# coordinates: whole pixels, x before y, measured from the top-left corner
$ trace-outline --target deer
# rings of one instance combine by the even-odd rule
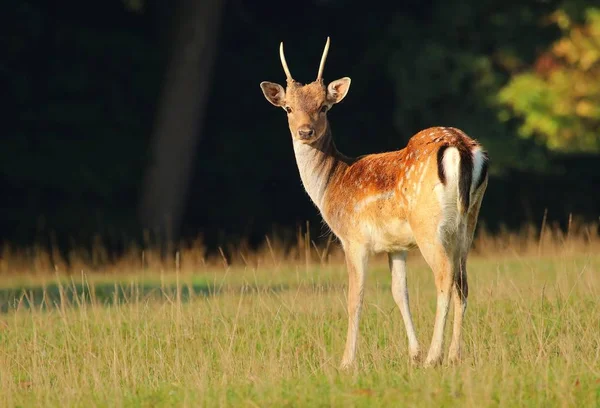
[[[298,169],[304,189],[319,211],[325,224],[341,243],[348,273],[347,308],[348,323],[345,348],[339,369],[347,369],[356,363],[357,342],[368,259],[374,254],[387,253],[392,282],[391,287],[393,298],[401,313],[408,341],[408,354],[412,363],[421,364],[422,357],[409,306],[406,260],[408,251],[417,248],[433,272],[437,293],[436,313],[431,343],[423,365],[428,368],[442,364],[444,331],[452,298],[454,307],[452,335],[447,358],[449,365],[461,361],[461,331],[467,306],[468,288],[466,265],[488,179],[488,155],[482,145],[455,127],[431,127],[420,131],[411,137],[404,149],[351,158],[339,152],[333,139],[327,113],[346,97],[352,80],[347,76],[324,85],[323,74],[331,39],[327,37],[316,80],[307,85],[293,79],[286,61],[282,41],[279,48],[280,59],[286,78],[286,88],[276,83],[264,81],[259,85],[268,102],[285,110]]]

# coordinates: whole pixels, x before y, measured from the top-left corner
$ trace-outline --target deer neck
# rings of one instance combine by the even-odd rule
[[[304,188],[312,200],[322,213],[323,212],[324,198],[328,188],[348,165],[351,160],[340,153],[337,149],[333,140],[330,128],[328,125],[325,135],[312,144],[305,144],[294,139],[293,144],[297,163],[300,175]]]

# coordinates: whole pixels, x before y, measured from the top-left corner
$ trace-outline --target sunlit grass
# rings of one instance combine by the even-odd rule
[[[283,261],[277,266],[230,266],[202,265],[164,270],[138,267],[125,270],[74,273],[70,276],[52,274],[6,275],[0,282],[0,406],[478,406],[599,406],[600,396],[600,254],[589,246],[538,255],[538,246],[530,253],[507,249],[492,254],[473,256],[469,263],[470,296],[464,335],[464,363],[427,370],[409,365],[403,321],[391,295],[389,273],[380,261],[369,272],[360,336],[357,368],[347,373],[337,369],[343,350],[346,328],[345,293],[346,277],[343,265]],[[413,313],[421,345],[428,348],[435,310],[433,275],[417,255],[409,262],[409,283]]]

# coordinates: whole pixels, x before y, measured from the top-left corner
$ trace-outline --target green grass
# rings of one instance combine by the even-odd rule
[[[470,298],[464,332],[464,360],[460,365],[426,369],[409,365],[402,318],[391,296],[389,272],[379,264],[370,269],[361,325],[357,368],[348,372],[338,372],[346,331],[345,292],[346,276],[343,266],[210,270],[166,274],[132,271],[120,279],[118,274],[83,275],[70,278],[36,277],[0,277],[0,406],[263,406],[533,406],[600,406],[600,255],[586,254],[575,256],[473,258],[469,264]],[[408,263],[411,306],[422,348],[429,347],[435,309],[435,291],[431,271],[418,259]]]

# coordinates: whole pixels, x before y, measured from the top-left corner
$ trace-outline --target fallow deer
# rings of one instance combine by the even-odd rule
[[[322,77],[330,42],[328,37],[315,81],[306,86],[294,80],[286,62],[282,42],[280,46],[280,58],[287,80],[287,89],[276,83],[262,82],[260,86],[267,100],[286,111],[299,173],[305,189],[331,230],[339,239],[344,250],[349,278],[347,305],[348,311],[348,330],[341,368],[347,368],[355,362],[359,320],[362,306],[365,273],[369,256],[374,253],[387,252],[392,276],[392,295],[401,312],[407,334],[409,355],[414,362],[420,361],[420,349],[410,313],[405,261],[408,250],[418,247],[434,274],[437,291],[437,308],[431,344],[425,362],[425,366],[441,364],[444,329],[452,296],[454,300],[454,322],[448,360],[453,363],[460,359],[462,324],[467,305],[468,289],[466,263],[488,179],[488,156],[480,144],[458,129],[450,127],[434,127],[423,130],[413,136],[402,150],[351,158],[339,153],[333,140],[327,114],[333,105],[342,101],[348,92],[351,80],[347,77],[336,80],[326,86]]]

